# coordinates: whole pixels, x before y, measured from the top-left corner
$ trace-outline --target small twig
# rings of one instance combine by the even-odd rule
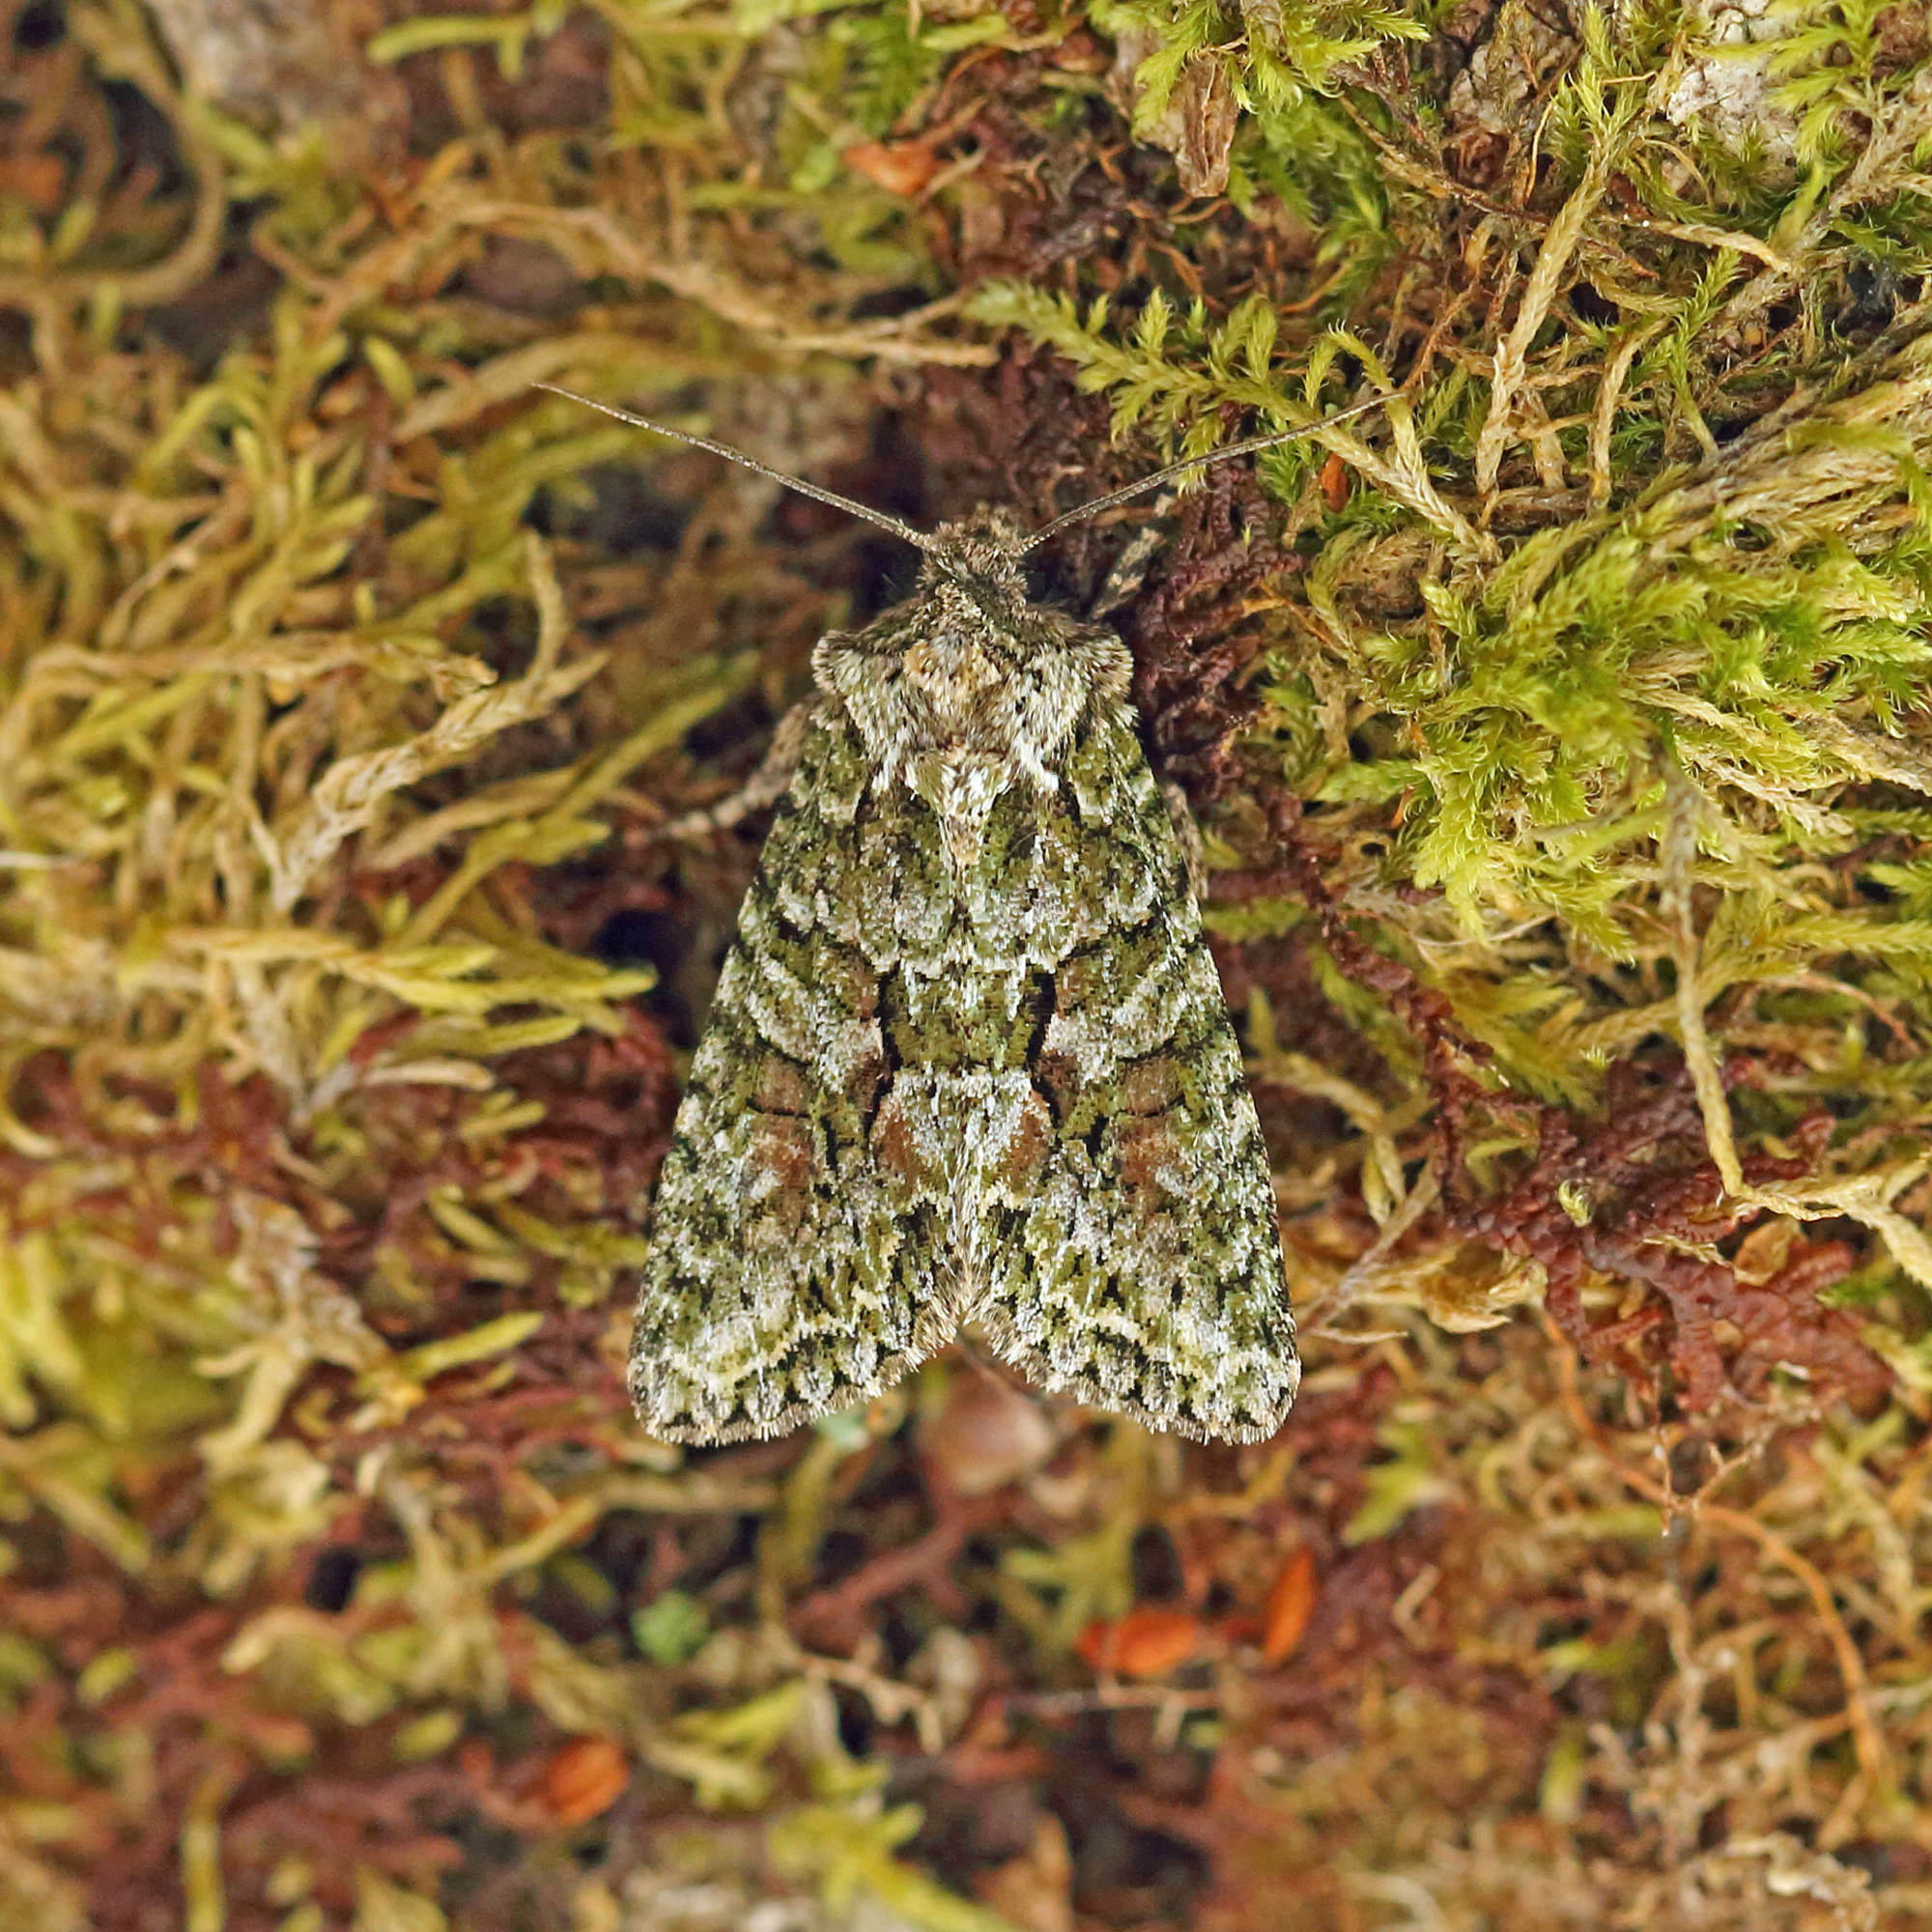
[[[1846,1695],[1846,1708],[1860,1767],[1875,1791],[1884,1791],[1891,1782],[1889,1752],[1870,1709],[1863,1661],[1837,1608],[1825,1576],[1772,1529],[1745,1512],[1721,1504],[1675,1497],[1660,1481],[1627,1464],[1587,1413],[1578,1389],[1576,1355],[1551,1323],[1548,1324],[1562,1399],[1575,1427],[1604,1457],[1606,1466],[1629,1488],[1664,1511],[1680,1506],[1697,1521],[1742,1534],[1801,1580],[1833,1653]]]

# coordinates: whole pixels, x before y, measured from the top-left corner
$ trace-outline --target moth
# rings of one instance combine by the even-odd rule
[[[692,1066],[656,1192],[628,1376],[640,1420],[654,1437],[706,1445],[772,1435],[871,1399],[967,1328],[1034,1382],[1170,1432],[1241,1441],[1270,1436],[1292,1406],[1300,1373],[1268,1159],[1175,817],[1137,738],[1129,652],[1111,631],[1031,600],[1022,560],[1056,531],[1190,468],[1305,435],[1342,418],[1250,440],[1160,471],[1026,534],[1006,512],[987,509],[926,533],[701,439],[593,402],[604,412],[737,462],[888,529],[923,554],[915,590],[860,631],[827,633],[812,652],[815,692],[780,730],[784,784]]]

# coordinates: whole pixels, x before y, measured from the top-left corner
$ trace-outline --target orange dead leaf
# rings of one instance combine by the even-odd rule
[[[0,194],[15,194],[38,213],[51,214],[61,203],[67,181],[67,166],[57,155],[42,152],[0,158]]]
[[[1171,1607],[1150,1606],[1134,1610],[1117,1622],[1097,1621],[1086,1627],[1075,1643],[1076,1652],[1093,1669],[1138,1677],[1159,1677],[1193,1659],[1200,1647],[1203,1632],[1199,1619],[1189,1611]]]
[[[1331,453],[1326,459],[1320,472],[1320,488],[1330,509],[1337,512],[1343,509],[1349,500],[1351,487],[1347,469],[1340,454]]]
[[[1049,64],[1060,71],[1096,74],[1106,72],[1113,63],[1115,56],[1101,45],[1085,28],[1078,28],[1065,38],[1048,55]]]
[[[1285,1562],[1269,1589],[1264,1605],[1263,1652],[1267,1663],[1283,1662],[1294,1650],[1304,1635],[1317,1604],[1318,1588],[1312,1551],[1303,1546]]]
[[[537,1779],[532,1794],[555,1825],[575,1827],[602,1814],[617,1800],[630,1780],[630,1766],[623,1752],[610,1740],[597,1737],[578,1737],[561,1746],[550,1756]]]
[[[890,143],[867,142],[842,151],[841,157],[847,166],[891,193],[911,198],[924,188],[938,171],[940,161],[930,149],[920,141],[910,140]]]

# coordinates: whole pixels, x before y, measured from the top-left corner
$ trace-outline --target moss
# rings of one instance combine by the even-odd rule
[[[775,1898],[803,1924],[1123,1924],[1399,1923],[1859,1927],[1917,1923],[1930,1884],[1917,1817],[1932,1193],[1932,823],[1928,48],[1914,9],[1834,0],[1717,49],[1699,11],[1264,5],[606,6],[366,23],[368,141],[184,95],[151,24],[118,0],[78,0],[16,41],[33,101],[0,184],[0,1918],[121,1927],[735,1926]],[[750,838],[666,847],[655,827],[749,772],[818,634],[890,594],[871,538],[532,388],[551,380],[656,411],[913,516],[1000,494],[1041,518],[1171,457],[1376,394],[1386,408],[1183,492],[1127,629],[1151,744],[1204,815],[1224,978],[1246,1027],[1310,1337],[1307,1392],[1280,1441],[1234,1454],[995,1401],[963,1360],[804,1438],[688,1458],[637,1436],[620,1392],[625,1296],[690,1030],[749,865]],[[1054,594],[1086,593],[1150,512],[1132,509],[1056,547]],[[1112,1675],[1134,1612],[1158,1612],[1171,1666]]]

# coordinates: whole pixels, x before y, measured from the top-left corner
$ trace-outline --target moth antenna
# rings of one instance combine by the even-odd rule
[[[531,386],[554,393],[625,423],[721,457],[801,495],[848,513],[885,530],[927,554],[939,554],[939,548],[931,537],[898,519],[806,480],[782,473],[727,445],[669,426],[546,382]]]
[[[1340,410],[1315,422],[1255,437],[1168,465],[1153,473],[1092,500],[1052,520],[1018,546],[1013,554],[1026,554],[1067,526],[1156,488],[1177,474],[1308,437],[1377,409],[1385,399],[1374,396],[1367,401]]]

